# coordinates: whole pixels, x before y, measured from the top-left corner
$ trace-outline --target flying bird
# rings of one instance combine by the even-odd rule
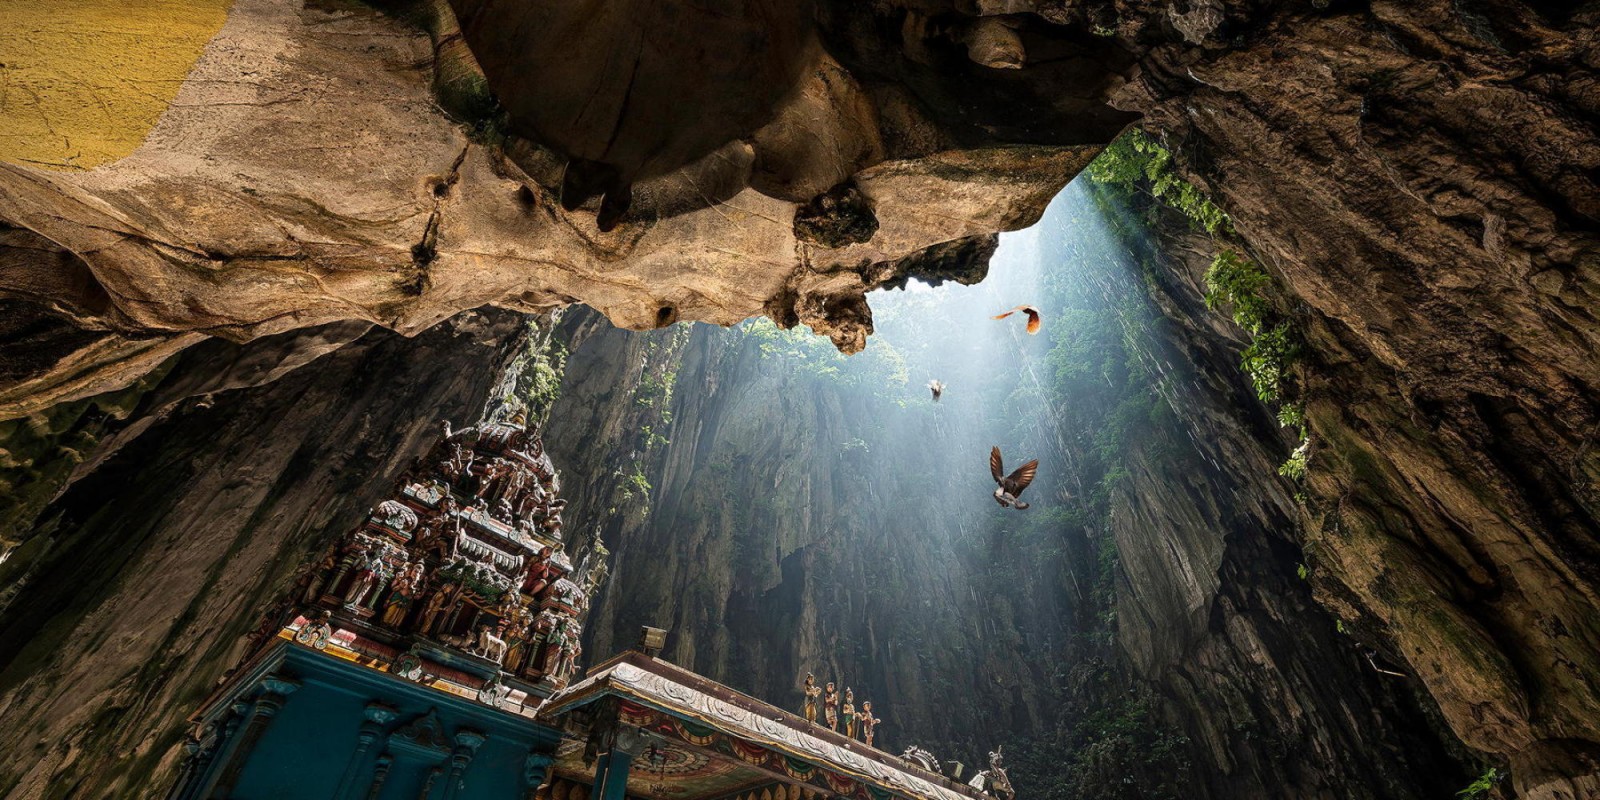
[[[1020,305],[1002,314],[993,316],[992,319],[1004,319],[1019,311],[1023,312],[1028,318],[1026,329],[1030,335],[1037,334],[1041,327],[1041,318],[1038,309],[1030,305]]]
[[[1021,510],[1029,508],[1031,504],[1018,500],[1019,495],[1034,481],[1039,461],[1035,459],[1024,464],[1009,475],[1003,473],[1003,463],[1000,449],[996,446],[991,449],[989,464],[993,478],[998,486],[993,495],[999,505],[1005,508],[1014,508]]]
[[[931,391],[933,400],[936,402],[940,401],[943,392],[946,387],[941,381],[934,379],[928,382],[927,387]]]

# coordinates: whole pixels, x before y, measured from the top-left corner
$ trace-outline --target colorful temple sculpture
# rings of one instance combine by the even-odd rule
[[[481,425],[452,431],[402,475],[392,494],[316,561],[256,631],[250,652],[195,714],[184,765],[169,800],[463,800],[497,798],[532,800],[989,800],[1011,800],[1008,783],[993,795],[936,769],[900,758],[657,659],[665,632],[649,628],[639,650],[618,655],[576,680],[585,614],[608,575],[605,547],[595,540],[574,569],[563,541],[559,479],[537,433],[518,414],[502,412]],[[848,724],[868,740],[877,721],[865,702]],[[829,722],[836,722],[838,697],[830,683]],[[808,694],[808,717],[815,717],[816,694]]]
[[[995,797],[929,767],[909,762],[664,661],[638,652],[626,652],[590,669],[586,677],[550,699],[541,717],[562,724],[566,736],[552,767],[551,797],[555,800],[588,794],[594,800],[694,798],[729,800],[991,800]]]

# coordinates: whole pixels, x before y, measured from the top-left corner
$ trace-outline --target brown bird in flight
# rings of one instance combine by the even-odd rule
[[[945,386],[941,381],[934,379],[928,382],[927,387],[931,391],[933,400],[937,402],[941,399]]]
[[[1002,314],[993,316],[992,319],[1004,319],[1019,311],[1023,312],[1028,318],[1026,329],[1030,335],[1037,334],[1041,327],[1041,318],[1038,309],[1030,305],[1020,305]]]
[[[1002,458],[1000,449],[996,446],[991,451],[989,462],[992,475],[998,486],[993,495],[999,505],[1005,508],[1014,508],[1021,510],[1029,508],[1030,504],[1019,500],[1018,496],[1034,481],[1039,461],[1035,459],[1024,464],[1009,475],[1004,475]]]

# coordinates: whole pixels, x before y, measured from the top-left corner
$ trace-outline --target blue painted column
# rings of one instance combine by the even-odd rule
[[[222,723],[210,757],[201,767],[195,780],[180,797],[180,800],[191,800],[207,797],[210,790],[234,751],[240,738],[238,731],[250,713],[250,704],[241,699],[233,702],[229,707],[229,715]]]
[[[356,747],[347,763],[346,768],[332,796],[336,800],[345,800],[351,793],[352,786],[365,761],[365,756],[373,743],[382,732],[383,727],[398,718],[398,711],[388,705],[375,701],[367,704],[364,713],[364,719],[358,730]]]
[[[247,709],[242,702],[235,704],[236,716],[230,721],[228,738],[216,763],[215,772],[194,796],[209,798],[228,797],[252,749],[271,720],[287,700],[287,696],[299,688],[300,683],[294,679],[272,674],[262,680],[259,693]]]
[[[526,788],[525,795],[526,800],[533,800],[539,788],[543,786],[548,779],[550,769],[553,763],[553,755],[549,753],[537,752],[530,752],[525,761],[524,783]]]
[[[457,745],[451,756],[451,769],[448,776],[443,800],[454,800],[458,795],[464,782],[464,775],[472,760],[477,749],[487,738],[485,734],[465,729],[457,730],[454,738]]]
[[[375,768],[373,778],[365,795],[366,800],[375,800],[379,797],[393,762],[393,757],[386,752],[379,755]]]
[[[642,737],[637,729],[627,726],[619,726],[614,736],[610,749],[599,756],[596,766],[596,775],[591,800],[625,800],[627,782],[634,754]]]
[[[167,800],[183,800],[192,796],[198,784],[205,778],[207,765],[209,765],[215,740],[208,742],[204,739],[192,736],[183,744],[187,755],[181,778],[167,796]]]

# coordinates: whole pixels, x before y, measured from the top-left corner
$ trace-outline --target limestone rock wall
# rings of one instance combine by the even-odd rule
[[[786,324],[805,323],[854,349],[871,328],[862,293],[926,262],[921,252],[1026,224],[1095,148],[1135,115],[1166,136],[1181,165],[1231,213],[1241,235],[1294,301],[1309,356],[1301,377],[1313,438],[1304,525],[1313,587],[1359,639],[1423,682],[1453,730],[1472,747],[1508,760],[1523,793],[1541,799],[1600,792],[1597,557],[1596,342],[1597,21],[1592,4],[1438,0],[1304,3],[1109,1],[817,3],[812,62],[763,128],[639,191],[641,217],[601,234],[589,208],[569,213],[555,202],[563,160],[495,113],[464,113],[504,72],[478,70],[471,39],[437,3],[400,9],[282,0],[238,0],[145,140],[126,158],[82,174],[8,162],[0,167],[0,294],[45,305],[73,325],[6,328],[8,350],[0,406],[12,418],[128,385],[209,334],[242,339],[343,320],[369,321],[410,332],[485,303],[538,311],[582,299],[635,329],[695,318],[727,323],[762,312]],[[792,214],[840,175],[875,204],[876,238],[834,249],[800,239]],[[1169,593],[1140,598],[1126,610],[1199,609],[1212,583],[1199,570]],[[1196,539],[1179,562],[1227,567],[1228,549]],[[865,227],[851,202],[826,229],[829,242]],[[1216,453],[1266,467],[1271,459],[1230,444]],[[1156,647],[1133,642],[1142,660],[1158,663]],[[1183,515],[1209,518],[1198,500]]]
[[[1141,109],[1236,221],[1239,232],[1295,299],[1312,353],[1304,386],[1313,435],[1308,526],[1317,591],[1352,627],[1418,675],[1466,744],[1508,759],[1520,791],[1533,798],[1585,797],[1600,792],[1595,676],[1600,655],[1597,495],[1595,277],[1600,266],[1600,139],[1595,127],[1600,49],[1594,8],[1573,4],[1371,2],[1265,16],[1234,5],[1191,44],[1154,47],[1123,103]]]
[[[1162,316],[1158,350],[1148,357],[1167,359],[1171,370],[1164,389],[1180,423],[1166,438],[1145,442],[1128,455],[1129,480],[1114,498],[1110,524],[1120,557],[1116,638],[1131,667],[1158,686],[1168,713],[1196,745],[1196,779],[1217,797],[1293,795],[1299,797],[1430,797],[1467,783],[1477,773],[1416,676],[1397,674],[1313,599],[1312,583],[1300,571],[1308,559],[1295,485],[1275,474],[1294,443],[1255,395],[1237,366],[1248,337],[1204,302],[1204,274],[1216,245],[1169,210],[1157,213],[1158,268],[1145,287]]]

